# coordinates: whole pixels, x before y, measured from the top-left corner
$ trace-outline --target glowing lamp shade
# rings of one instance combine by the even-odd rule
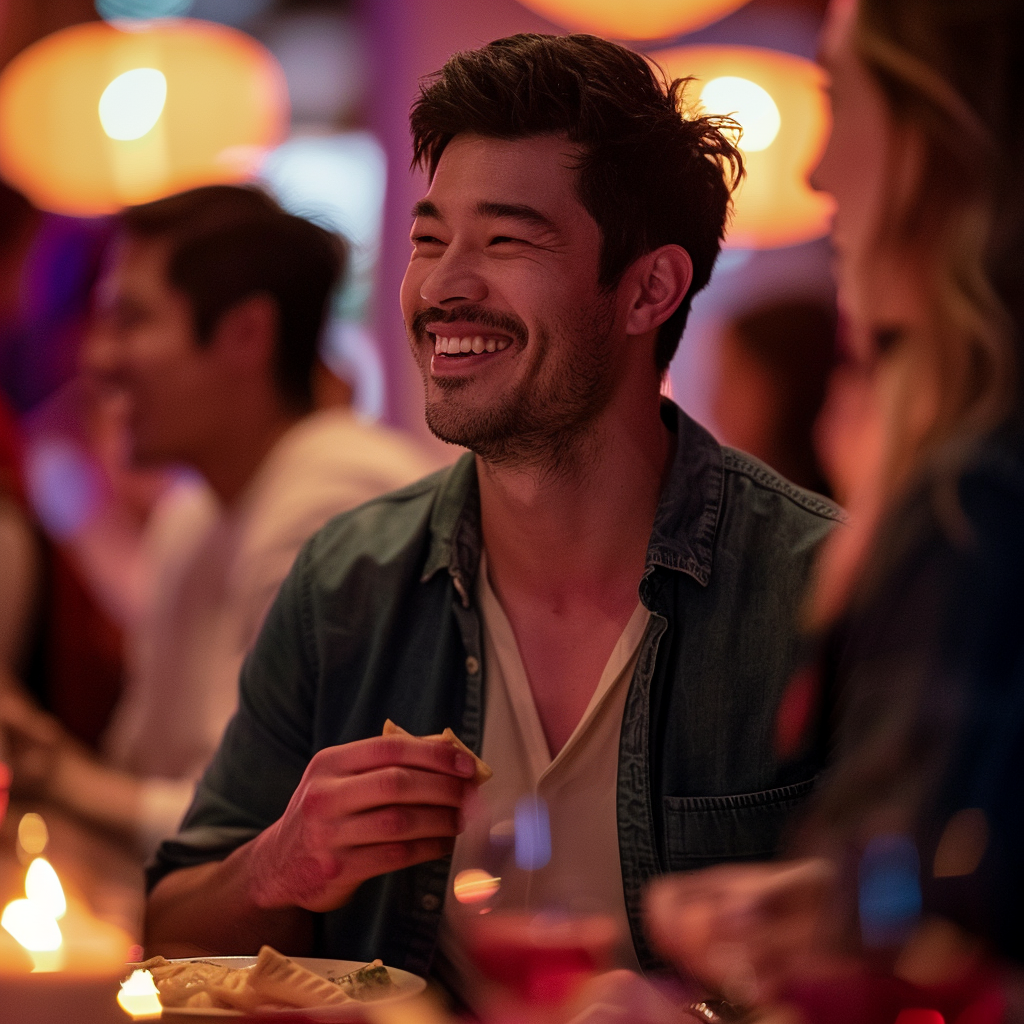
[[[75,216],[95,216],[201,184],[243,182],[254,175],[265,152],[286,137],[289,103],[283,73],[272,55],[251,37],[224,26],[189,19],[116,26],[97,21],[59,31],[24,50],[0,73],[0,174],[43,209]]]
[[[618,39],[662,39],[682,34],[710,24],[744,5],[746,0],[625,0],[520,0],[524,5],[554,23],[563,27]]]
[[[791,245],[817,238],[828,231],[833,210],[832,198],[812,190],[806,179],[819,160],[830,131],[830,114],[824,90],[824,74],[816,64],[800,57],[771,50],[734,46],[694,46],[666,50],[650,55],[671,77],[696,76],[688,95],[708,114],[732,115],[743,127],[739,142],[748,174],[735,195],[735,209],[725,244],[734,248],[770,248]]]

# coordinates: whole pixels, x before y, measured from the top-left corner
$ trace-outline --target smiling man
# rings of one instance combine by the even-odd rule
[[[521,795],[541,796],[549,809],[551,860],[522,894],[507,881],[503,898],[524,908],[587,907],[618,924],[617,962],[634,967],[652,964],[640,923],[640,889],[662,872],[772,852],[789,813],[810,788],[820,755],[811,734],[800,757],[781,763],[774,746],[776,708],[795,657],[795,612],[813,551],[838,517],[833,505],[788,483],[754,460],[726,449],[659,393],[693,296],[708,281],[720,244],[739,155],[715,120],[681,112],[683,83],[668,85],[634,52],[593,37],[516,36],[453,57],[425,87],[412,113],[415,160],[429,170],[430,189],[416,207],[402,302],[412,350],[424,377],[427,421],[437,436],[472,450],[450,469],[335,520],[306,545],[242,674],[242,703],[177,840],[164,846],[152,876],[148,939],[160,951],[252,952],[264,940],[295,952],[384,961],[465,987],[472,971],[460,948],[451,881],[461,869],[499,856]],[[495,769],[474,800],[473,762],[451,746],[379,732],[389,716],[416,736],[452,728]]]

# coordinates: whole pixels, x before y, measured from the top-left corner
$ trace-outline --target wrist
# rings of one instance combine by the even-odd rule
[[[246,902],[260,911],[272,911],[284,909],[292,904],[285,897],[279,871],[274,868],[272,855],[274,835],[277,827],[275,823],[230,855],[224,865],[241,872],[242,887],[246,897]]]

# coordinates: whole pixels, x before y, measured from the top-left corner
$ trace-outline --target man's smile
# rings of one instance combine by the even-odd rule
[[[447,355],[452,356],[473,354],[490,353],[503,350],[511,344],[510,338],[502,336],[485,336],[477,334],[473,336],[452,337],[435,336],[434,355]]]
[[[477,321],[463,319],[449,322],[436,321],[423,324],[423,330],[428,344],[433,341],[433,356],[431,360],[431,373],[441,375],[468,369],[510,348],[515,340],[512,335]]]

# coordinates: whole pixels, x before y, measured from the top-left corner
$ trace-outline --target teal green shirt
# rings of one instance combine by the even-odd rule
[[[832,503],[789,483],[750,456],[725,448],[668,401],[662,417],[678,438],[677,451],[659,502],[638,596],[652,614],[628,693],[620,737],[617,814],[624,893],[639,963],[654,965],[641,928],[641,890],[648,880],[661,873],[771,855],[778,849],[787,817],[809,791],[820,764],[820,744],[801,760],[781,762],[774,749],[775,717],[780,695],[799,655],[795,618],[815,548],[842,515]],[[481,622],[472,597],[481,548],[476,460],[467,454],[455,466],[331,520],[303,548],[242,671],[239,708],[198,788],[178,836],[162,845],[150,873],[151,884],[171,870],[223,857],[279,818],[313,754],[323,748],[379,734],[388,716],[418,735],[453,727],[468,745],[479,752],[485,699]],[[431,970],[449,865],[444,859],[368,880],[344,907],[316,917],[315,955],[385,962],[424,975]]]

